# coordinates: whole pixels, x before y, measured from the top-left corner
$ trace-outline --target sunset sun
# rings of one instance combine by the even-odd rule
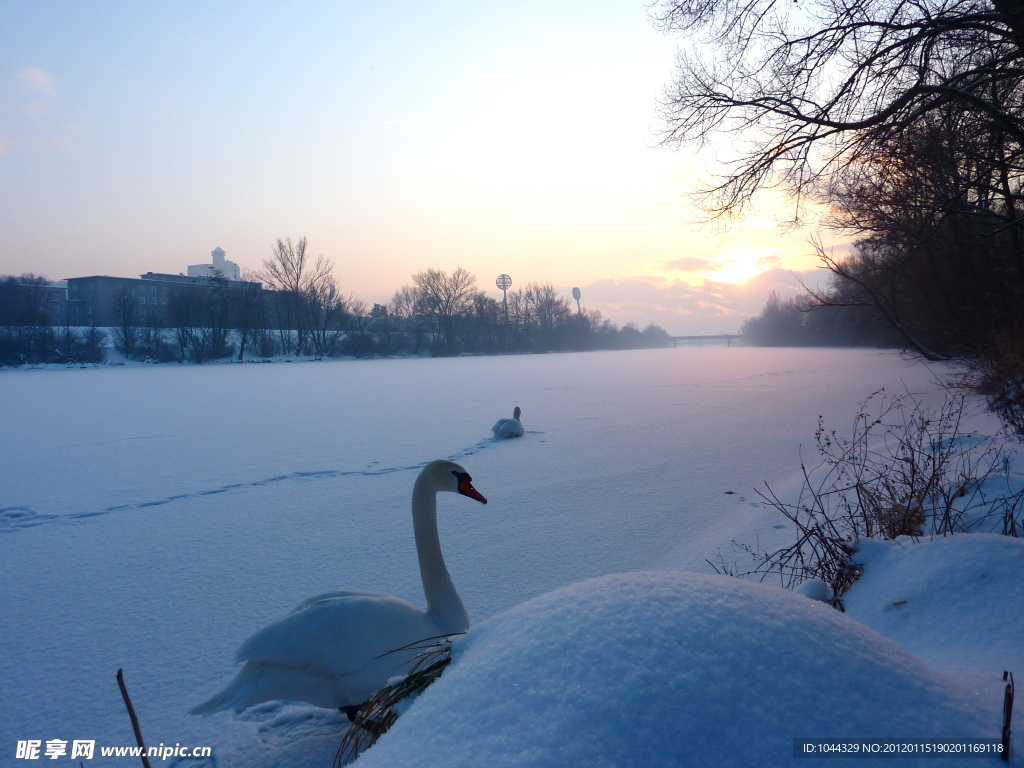
[[[721,254],[716,261],[717,269],[705,273],[706,279],[717,282],[740,283],[780,264],[780,260],[777,255],[781,249],[777,248],[761,248],[743,247]]]

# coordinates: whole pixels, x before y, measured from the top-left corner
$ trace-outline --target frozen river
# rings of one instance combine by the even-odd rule
[[[440,499],[441,538],[450,571],[473,620],[481,620],[550,589],[593,575],[657,567],[709,571],[705,560],[738,536],[783,541],[788,533],[759,506],[752,489],[766,480],[785,488],[799,469],[799,445],[811,450],[818,415],[846,430],[860,401],[877,389],[936,393],[938,370],[877,350],[695,348],[554,355],[304,363],[0,371],[0,712],[0,765],[12,764],[17,739],[90,738],[109,745],[134,743],[113,675],[124,666],[149,741],[220,744],[254,738],[259,725],[245,719],[200,720],[183,714],[231,677],[233,652],[244,638],[312,594],[342,587],[388,592],[423,604],[408,510],[415,470],[431,458],[452,458],[465,466],[490,502],[485,508],[454,496]],[[521,405],[526,436],[492,443],[489,426]],[[245,764],[227,752],[217,765]]]

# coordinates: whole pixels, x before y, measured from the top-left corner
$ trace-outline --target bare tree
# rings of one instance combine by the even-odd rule
[[[239,340],[238,360],[242,362],[247,347],[254,336],[260,337],[260,330],[266,331],[266,327],[264,323],[266,317],[263,305],[264,293],[258,279],[258,275],[247,271],[243,273],[241,285],[233,291],[232,296]]]
[[[196,328],[199,324],[199,318],[201,298],[197,289],[191,285],[175,286],[170,294],[168,308],[170,322],[178,348],[180,360],[186,360],[192,347]]]
[[[226,343],[227,329],[227,298],[223,286],[214,286],[211,290],[204,286],[184,285],[175,288],[170,296],[169,313],[181,359],[190,359],[197,363],[229,354]]]
[[[0,280],[0,362],[16,364],[48,360],[56,350],[56,338],[46,311],[47,292],[44,287],[49,283],[45,278],[31,274],[25,274],[20,277],[8,277]]]
[[[414,316],[418,313],[418,309],[417,305],[418,297],[417,289],[413,286],[405,285],[394,293],[389,310],[390,315],[403,318],[410,318]]]
[[[259,274],[260,279],[276,292],[275,300],[278,327],[281,332],[281,340],[282,350],[287,354],[291,349],[291,332],[295,330],[298,340],[295,351],[300,354],[305,345],[307,329],[304,325],[305,318],[302,306],[301,294],[310,259],[307,250],[307,240],[301,237],[294,245],[290,238],[276,240],[271,257],[263,261],[263,269]]]
[[[479,291],[473,296],[472,311],[467,319],[465,335],[466,341],[470,348],[479,351],[493,352],[501,347],[502,313],[501,304],[494,299]]]
[[[798,197],[821,195],[833,176],[860,160],[869,144],[880,144],[923,122],[934,110],[951,109],[971,117],[976,129],[1006,137],[1008,155],[1019,156],[1024,140],[1024,3],[1019,0],[847,0],[812,0],[794,5],[773,0],[668,0],[658,9],[657,20],[665,31],[690,33],[690,44],[678,57],[677,75],[664,100],[665,144],[703,143],[719,132],[732,133],[745,142],[735,165],[709,191],[708,207],[717,214],[741,209],[757,189],[782,184]]]
[[[568,298],[560,295],[551,285],[532,282],[520,289],[508,293],[509,316],[513,334],[513,344],[522,348],[538,351],[560,349],[577,343],[573,339],[580,339],[580,329],[587,327],[578,323],[574,326],[571,322],[571,306]]]
[[[333,263],[322,255],[312,257],[305,237],[294,243],[288,238],[276,241],[271,257],[264,261],[260,277],[269,287],[278,292],[278,315],[282,328],[294,329],[297,335],[296,353],[302,353],[311,345],[313,352],[318,358],[329,354],[343,329],[346,301],[337,295],[333,279]],[[286,351],[289,345],[282,336],[282,341]]]
[[[315,357],[319,359],[332,355],[351,315],[348,308],[349,301],[336,294],[336,287],[332,280],[332,265],[326,261],[324,269],[312,274],[302,290],[302,306],[304,310]],[[362,312],[366,309],[360,304],[357,311]]]
[[[218,358],[230,355],[230,350],[227,341],[231,326],[230,319],[230,312],[232,300],[230,282],[219,272],[211,281],[211,286],[205,302],[205,324],[209,329],[209,339],[206,357],[213,358]]]
[[[457,351],[458,327],[463,317],[472,312],[473,298],[476,292],[476,277],[463,268],[457,268],[450,275],[441,270],[428,269],[413,276],[420,311],[435,321],[442,347],[447,354],[453,354]]]
[[[115,312],[118,324],[115,328],[114,335],[115,347],[126,356],[131,357],[135,356],[138,343],[139,321],[137,315],[136,302],[133,289],[126,289],[122,287],[118,292],[115,298]]]
[[[427,320],[423,318],[420,312],[418,291],[415,286],[403,285],[394,295],[388,309],[389,323],[385,326],[388,348],[392,354],[403,348],[412,353],[421,353],[426,346]]]
[[[385,339],[378,345],[374,334],[379,338],[382,324],[386,327],[389,319],[384,306],[376,303],[369,313],[364,304],[358,301],[349,301],[346,310],[346,331],[343,346],[345,354],[360,357],[368,356],[379,346],[386,354],[387,344]]]
[[[532,283],[526,286],[525,296],[527,301],[532,306],[532,314],[536,323],[536,340],[542,348],[559,348],[562,341],[559,337],[561,329],[565,328],[571,312],[569,300],[564,296],[560,296],[550,284]]]

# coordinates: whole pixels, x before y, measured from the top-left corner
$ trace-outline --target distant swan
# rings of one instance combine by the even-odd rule
[[[507,438],[516,437],[524,435],[525,431],[520,420],[521,414],[521,409],[517,405],[514,409],[514,413],[512,419],[501,419],[491,428],[495,438]]]
[[[241,645],[235,660],[246,664],[223,691],[191,710],[191,714],[206,715],[230,708],[242,708],[265,701],[280,699],[307,702],[317,706],[342,709],[352,717],[357,707],[411,661],[417,651],[379,656],[421,640],[465,631],[469,625],[468,615],[448,573],[440,547],[436,517],[436,493],[453,491],[486,504],[487,500],[472,485],[470,476],[462,466],[448,460],[436,460],[425,466],[415,481],[412,497],[413,526],[422,582],[427,604],[426,611],[396,597],[375,593],[347,591],[325,593],[308,599],[287,616],[263,628]]]

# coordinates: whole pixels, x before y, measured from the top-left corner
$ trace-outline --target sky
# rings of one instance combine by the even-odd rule
[[[508,273],[515,289],[531,282],[550,283],[566,294],[580,286],[583,304],[619,323],[657,323],[674,334],[735,333],[745,317],[760,311],[769,290],[799,291],[795,270],[811,281],[821,275],[805,230],[786,230],[778,223],[790,211],[785,199],[765,195],[744,221],[704,226],[690,196],[713,162],[728,157],[727,140],[702,153],[657,148],[658,100],[672,73],[678,41],[655,30],[645,0],[511,0],[505,3],[435,2],[128,2],[62,3],[0,3],[0,274],[36,273],[54,279],[97,274],[133,276],[149,271],[179,273],[220,247],[244,269],[258,269],[278,238],[307,238],[311,249],[333,260],[339,290],[368,304],[385,302],[419,270],[467,268],[496,299],[495,276]]]

